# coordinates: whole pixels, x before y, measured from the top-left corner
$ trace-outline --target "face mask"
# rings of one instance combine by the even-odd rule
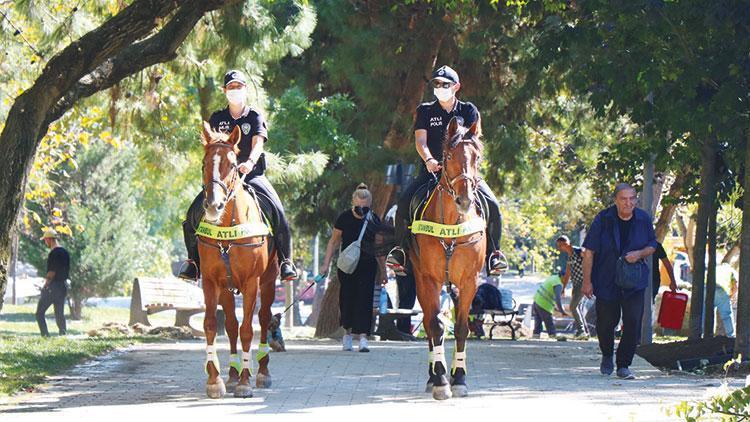
[[[454,95],[452,88],[434,88],[434,94],[437,99],[444,102],[449,101]]]
[[[367,214],[370,210],[370,207],[365,207],[355,206],[354,209],[355,213],[359,214],[357,215],[363,216]]]
[[[226,90],[226,97],[229,103],[234,104],[244,104],[246,95],[244,89],[235,89],[231,90]]]

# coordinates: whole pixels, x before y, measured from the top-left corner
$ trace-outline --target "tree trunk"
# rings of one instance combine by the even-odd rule
[[[714,204],[709,220],[708,237],[708,262],[705,297],[705,309],[704,338],[714,337],[714,311],[716,280],[716,242],[717,238],[716,231],[718,207]]]
[[[332,272],[331,278],[326,289],[316,327],[315,336],[319,338],[332,337],[338,331],[341,326],[340,321],[339,296],[340,288],[340,282],[337,277],[336,272]]]
[[[740,243],[735,243],[737,244],[732,245],[728,251],[724,256],[722,260],[722,264],[731,264],[731,263],[736,256],[739,255],[740,251]]]
[[[677,199],[681,197],[683,192],[686,176],[683,174],[678,174],[670,187],[667,197],[670,199],[670,203],[666,204],[662,207],[662,211],[655,225],[655,230],[657,241],[662,243],[668,234],[670,226],[679,205]]]
[[[0,155],[5,159],[4,176],[0,181],[0,311],[7,284],[10,255],[10,233],[14,231],[27,176],[38,146],[51,124],[82,99],[113,86],[124,78],[152,65],[173,59],[176,51],[201,17],[208,11],[222,6],[231,0],[136,0],[100,26],[70,44],[51,59],[33,85],[16,98],[8,114],[3,130],[0,134]]]
[[[693,277],[691,294],[690,339],[701,339],[703,323],[702,313],[704,303],[706,242],[709,222],[716,198],[716,140],[710,135],[704,142],[701,149],[702,160],[700,198],[697,214],[695,245],[693,249]]]
[[[82,320],[83,300],[77,297],[75,298],[71,298],[70,305],[70,319],[78,321]]]
[[[736,356],[740,354],[744,357],[750,356],[750,195],[747,193],[750,192],[750,131],[748,131],[748,138],[745,145],[745,167],[743,186],[745,192],[743,198],[743,209],[739,274],[736,328],[736,338],[734,352]]]

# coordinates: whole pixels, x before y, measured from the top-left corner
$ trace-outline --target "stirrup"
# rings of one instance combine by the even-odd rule
[[[193,281],[197,281],[200,275],[200,271],[196,262],[192,259],[188,259],[182,263],[180,269],[178,273],[178,278]]]
[[[392,269],[397,276],[407,276],[405,267],[406,261],[406,255],[402,248],[398,246],[396,246],[389,251],[386,261],[386,267]],[[400,261],[396,254],[400,254],[402,258]]]
[[[504,254],[500,251],[496,249],[490,256],[487,263],[487,269],[488,275],[493,276],[498,276],[500,275],[509,268],[508,264],[507,259]],[[495,264],[493,267],[493,258],[496,258]]]
[[[285,259],[280,266],[280,277],[282,281],[291,281],[296,280],[299,276],[296,268],[291,260]],[[291,271],[285,275],[283,270],[285,266],[291,267]]]

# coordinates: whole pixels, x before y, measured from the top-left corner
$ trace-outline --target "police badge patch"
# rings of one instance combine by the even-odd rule
[[[245,135],[248,135],[251,129],[251,125],[248,123],[243,123],[241,126],[242,133]]]

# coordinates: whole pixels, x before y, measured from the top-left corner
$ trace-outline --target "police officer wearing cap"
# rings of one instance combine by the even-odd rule
[[[436,101],[421,104],[417,107],[415,126],[415,146],[424,163],[418,178],[404,191],[399,199],[396,216],[396,241],[398,245],[388,254],[387,265],[400,275],[405,274],[406,255],[409,242],[408,230],[410,202],[416,191],[431,180],[441,171],[442,145],[448,124],[453,117],[457,117],[462,126],[469,127],[476,122],[481,129],[481,120],[478,110],[474,104],[458,100],[456,94],[461,86],[458,74],[448,66],[442,66],[433,72],[431,83]],[[487,274],[498,275],[507,268],[507,262],[499,249],[501,237],[502,220],[498,201],[486,183],[481,179],[477,186],[478,191],[486,198],[489,208],[487,236]]]
[[[264,174],[265,167],[264,144],[268,138],[266,121],[260,112],[246,104],[247,84],[244,74],[238,70],[229,70],[224,77],[224,92],[228,101],[227,107],[212,114],[208,120],[213,131],[229,133],[239,124],[241,131],[241,139],[238,145],[240,151],[237,158],[238,168],[241,173],[246,174],[245,183],[251,186],[261,199],[266,199],[273,209],[270,214],[274,240],[279,255],[281,279],[287,281],[297,279],[297,272],[292,260],[292,244],[291,233],[280,198]],[[199,260],[197,240],[195,230],[204,214],[203,203],[205,192],[201,191],[189,208],[183,227],[184,238],[189,259],[180,272],[179,277],[193,280],[198,278]]]

